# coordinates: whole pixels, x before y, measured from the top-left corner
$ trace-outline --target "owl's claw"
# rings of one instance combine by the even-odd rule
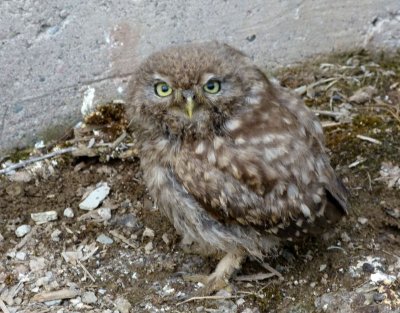
[[[187,275],[182,278],[186,281],[194,282],[198,282],[205,285],[191,295],[193,296],[208,296],[222,289],[226,288],[229,284],[228,280],[221,277],[217,277],[214,273],[208,276],[206,275]]]

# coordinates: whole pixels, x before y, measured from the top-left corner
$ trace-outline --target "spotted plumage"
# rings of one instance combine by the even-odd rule
[[[262,71],[240,52],[227,45],[213,42],[201,44],[191,44],[170,48],[154,54],[144,61],[135,74],[129,88],[128,113],[131,119],[132,130],[138,140],[142,167],[148,190],[158,206],[174,225],[178,232],[203,246],[226,252],[215,272],[210,275],[207,283],[216,285],[216,281],[228,278],[247,254],[261,259],[282,240],[298,240],[309,234],[318,234],[340,219],[348,210],[346,191],[329,163],[324,145],[323,130],[318,120],[300,100],[282,88],[271,83]]]

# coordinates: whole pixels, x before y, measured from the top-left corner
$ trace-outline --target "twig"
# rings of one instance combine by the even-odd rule
[[[10,312],[6,306],[2,299],[0,299],[0,308],[3,312],[4,313],[10,313]]]
[[[357,135],[356,137],[362,140],[367,141],[371,143],[372,143],[380,145],[382,144],[382,142],[378,140],[367,136],[361,135]]]
[[[311,110],[317,115],[333,117],[339,117],[344,115],[344,113],[340,112],[327,111],[323,110]]]
[[[326,249],[329,250],[339,250],[343,252],[343,253],[347,255],[347,254],[346,250],[341,247],[337,246],[330,246]]]
[[[111,230],[110,233],[112,235],[116,238],[122,241],[122,242],[135,249],[138,247],[131,243],[130,243],[128,239],[114,230]]]
[[[277,270],[272,267],[267,263],[263,262],[264,263],[261,263],[262,268],[263,267],[272,273],[276,276],[280,278],[279,279],[283,280],[284,278],[282,274],[277,271]]]
[[[35,295],[31,300],[33,302],[45,302],[54,300],[58,300],[74,298],[80,294],[80,292],[75,290],[69,289],[63,289],[57,291],[47,292]]]
[[[77,147],[71,147],[67,148],[52,152],[42,156],[38,157],[34,157],[27,160],[25,160],[15,164],[13,164],[4,169],[0,170],[0,174],[5,174],[11,171],[16,169],[25,167],[30,164],[33,163],[47,159],[60,155],[72,152],[77,149],[75,148]]]
[[[217,300],[234,299],[239,298],[239,296],[202,296],[204,297],[199,296],[195,296],[181,302],[177,303],[177,306],[190,302],[200,300]]]
[[[359,164],[363,163],[368,159],[364,158],[360,158],[348,165],[348,168],[352,168],[358,166]]]
[[[343,124],[340,122],[323,121],[322,121],[321,124],[323,128],[335,127]]]
[[[95,282],[95,279],[86,268],[80,261],[81,260],[77,260],[77,262],[89,278],[94,282]]]

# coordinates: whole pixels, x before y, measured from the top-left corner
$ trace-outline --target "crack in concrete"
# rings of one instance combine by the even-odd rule
[[[3,115],[1,119],[0,126],[0,138],[2,138],[5,125],[5,120],[8,113],[9,108],[10,106],[6,104],[5,110]]]
[[[125,78],[130,76],[134,73],[132,72],[128,72],[130,73],[126,73],[119,75],[113,75],[109,76],[99,79],[85,81],[79,84],[75,84],[55,89],[52,89],[50,92],[41,94],[37,96],[32,97],[28,97],[20,99],[11,103],[11,107],[17,103],[22,102],[31,101],[51,96],[52,95],[56,92],[57,92],[74,88],[78,86],[81,87],[87,86],[91,84],[97,83],[111,79],[121,78]]]

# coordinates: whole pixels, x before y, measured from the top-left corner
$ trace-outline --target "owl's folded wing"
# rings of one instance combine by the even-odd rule
[[[347,213],[347,204],[345,188],[335,174],[324,154],[312,154],[306,145],[303,150],[297,149],[295,157],[282,155],[273,162],[266,160],[265,153],[282,153],[278,150],[267,152],[261,145],[247,144],[241,145],[216,145],[202,147],[201,152],[196,154],[196,148],[193,153],[183,154],[175,165],[175,172],[177,179],[183,186],[188,193],[192,195],[202,208],[219,221],[226,224],[232,223],[254,227],[287,237],[292,237],[298,235],[300,230],[306,232],[317,233],[338,220],[343,214]],[[286,150],[283,145],[279,149]]]

